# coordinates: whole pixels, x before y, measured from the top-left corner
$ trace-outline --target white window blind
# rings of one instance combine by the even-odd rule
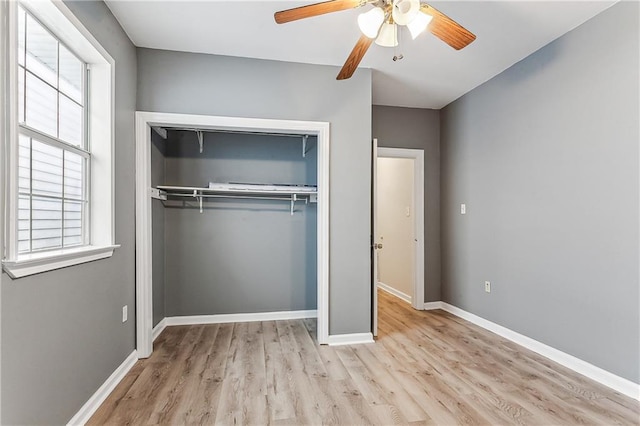
[[[19,49],[18,53],[19,101],[18,234],[18,253],[27,253],[85,245],[89,243],[87,220],[88,216],[88,180],[91,155],[87,148],[86,133],[86,65],[23,8],[19,7]]]

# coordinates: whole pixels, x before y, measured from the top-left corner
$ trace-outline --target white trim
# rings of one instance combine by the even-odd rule
[[[38,19],[60,38],[67,46],[75,52],[80,54],[86,62],[95,62],[106,61],[111,64],[115,64],[114,60],[108,52],[98,41],[93,35],[63,2],[53,0],[49,1],[35,0],[20,0],[30,11],[37,10]],[[69,26],[64,22],[59,19],[63,17],[73,26]]]
[[[1,220],[5,218],[5,204],[7,192],[5,169],[5,156],[6,142],[10,139],[9,112],[10,107],[6,100],[10,99],[8,91],[13,90],[6,77],[0,77],[0,99],[4,100],[0,105],[0,177],[3,182],[0,185],[0,259],[3,259],[6,253],[5,248],[5,223]],[[0,31],[0,76],[7,76],[11,69],[14,69],[9,58],[9,53],[13,45],[7,31]],[[15,6],[9,5],[13,2],[0,2],[0,28],[13,28],[9,25],[9,13]],[[2,373],[1,350],[0,353],[0,423],[2,418]],[[0,291],[0,343],[2,340],[2,291]],[[0,275],[0,284],[2,279]]]
[[[151,126],[170,127],[191,127],[214,130],[227,130],[276,133],[316,135],[318,143],[317,170],[318,175],[317,234],[317,308],[318,312],[317,339],[320,344],[328,343],[329,327],[329,193],[330,127],[328,122],[321,122],[214,116],[137,111],[136,116],[136,334],[138,355],[142,358],[148,357],[152,351],[152,295],[151,210],[150,181],[151,171],[150,156]]]
[[[65,249],[45,252],[43,253],[33,253],[21,256],[17,261],[4,261],[2,266],[9,276],[14,279],[53,270],[93,261],[111,257],[114,251],[120,245],[110,245],[108,246],[85,246],[72,249]]]
[[[168,319],[164,318],[154,327],[153,326],[152,335],[152,341],[155,342],[155,341],[164,330],[167,326],[167,320]]]
[[[329,122],[323,123],[309,123],[316,127],[311,127],[317,134],[317,252],[317,339],[320,344],[327,344],[329,333],[329,287],[330,283],[329,270],[329,258],[330,212],[329,208],[330,204],[330,127]]]
[[[87,423],[91,417],[135,364],[138,358],[135,349],[107,379],[89,399],[69,421],[66,425],[83,425]]]
[[[371,234],[372,238],[371,243],[371,290],[372,294],[371,331],[374,337],[378,337],[378,286],[380,263],[380,253],[378,249],[378,241],[380,237],[378,230],[378,151],[378,139],[374,137],[371,146]]]
[[[372,158],[371,162],[372,172],[371,211],[371,232],[372,236],[371,247],[371,255],[372,269],[371,273],[372,293],[372,333],[374,337],[378,337],[378,324],[379,320],[378,315],[378,294],[377,287],[379,279],[379,252],[378,248],[379,234],[377,224],[378,194],[378,187],[377,183],[378,179],[377,173],[378,173],[377,161],[378,155],[378,142],[377,138],[373,138],[372,145]]]
[[[443,309],[443,305],[441,304],[444,302],[437,301],[435,302],[424,302],[422,309],[425,310],[432,310]]]
[[[414,198],[415,202],[414,227],[416,237],[415,252],[415,269],[414,273],[415,279],[413,293],[411,300],[412,307],[419,310],[423,309],[425,280],[424,249],[424,174],[424,150],[420,149],[388,148],[384,147],[378,147],[377,152],[377,158],[405,158],[414,160]]]
[[[151,128],[141,113],[136,113],[135,119],[136,123],[136,145],[135,149],[136,165],[136,195],[135,199],[136,207],[136,248],[135,252],[136,276],[136,346],[139,357],[146,358],[150,356],[153,350],[152,327],[152,259],[151,238],[152,232],[151,211],[151,198],[145,196],[151,187],[150,166],[150,154]]]
[[[377,285],[380,289],[398,298],[407,303],[411,304],[411,296],[408,295],[384,283],[378,281]]]
[[[301,310],[299,311],[285,311],[273,312],[251,313],[225,314],[211,315],[183,316],[166,317],[164,326],[189,325],[214,324],[223,323],[248,322],[287,320],[310,318],[317,318],[317,310]]]
[[[5,124],[6,128],[4,134],[8,137],[3,142],[3,148],[5,155],[5,174],[1,175],[4,179],[5,202],[3,214],[5,234],[3,259],[16,259],[17,253],[18,184],[18,122],[19,118],[18,107],[18,62],[16,45],[18,47],[18,24],[17,20],[18,12],[18,2],[8,2],[7,9],[8,16],[6,21],[7,29],[2,30],[7,32],[8,51],[3,59],[7,59],[7,71],[2,82],[3,85],[8,85],[2,99],[6,110],[5,114],[6,120]]]
[[[369,332],[370,333],[358,333],[346,334],[332,335],[328,336],[328,344],[331,346],[349,345],[358,344],[374,343],[373,334]]]
[[[454,306],[444,302],[440,302],[443,310],[492,332],[539,354],[568,368],[634,399],[640,400],[640,385],[595,366],[587,362],[552,347],[502,326],[492,322]]]

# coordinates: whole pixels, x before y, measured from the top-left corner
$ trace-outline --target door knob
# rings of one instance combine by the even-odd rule
[[[382,249],[383,247],[384,246],[380,243],[374,243],[374,249]]]

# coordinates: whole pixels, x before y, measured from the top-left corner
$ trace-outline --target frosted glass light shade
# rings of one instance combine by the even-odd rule
[[[367,37],[372,39],[376,37],[381,26],[384,20],[384,12],[380,7],[376,7],[367,12],[361,13],[358,17],[358,25],[362,33]]]
[[[420,11],[420,0],[394,0],[392,10],[392,16],[395,23],[399,25],[406,25],[411,22]]]
[[[378,36],[375,42],[377,44],[384,47],[394,47],[398,45],[397,30],[396,24],[384,23],[381,28]]]
[[[407,26],[410,32],[413,40],[414,39],[425,30],[431,21],[433,17],[422,12],[418,12],[416,16]]]

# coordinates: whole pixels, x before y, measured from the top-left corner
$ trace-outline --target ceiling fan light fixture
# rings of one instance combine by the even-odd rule
[[[396,47],[398,44],[397,30],[397,26],[393,23],[385,22],[382,26],[379,33],[375,43],[383,47]]]
[[[407,25],[412,37],[414,40],[425,30],[433,18],[433,17],[422,12],[418,12],[414,19],[409,23]]]
[[[420,0],[394,0],[392,7],[392,15],[394,22],[400,25],[406,25],[410,23],[416,16],[420,10]]]
[[[362,33],[367,37],[373,39],[377,37],[378,33],[383,22],[385,17],[384,12],[381,8],[375,7],[367,12],[361,13],[358,17],[358,25]]]

